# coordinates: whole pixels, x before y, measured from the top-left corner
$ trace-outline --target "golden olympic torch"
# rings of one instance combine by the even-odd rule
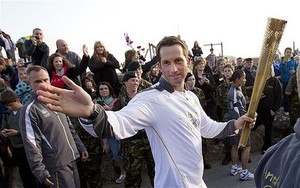
[[[248,117],[254,118],[256,113],[257,107],[261,97],[262,92],[265,86],[266,81],[270,74],[272,63],[274,59],[275,54],[282,36],[287,21],[273,18],[268,18],[264,41],[262,47],[261,53],[259,58],[256,76],[254,83],[253,89],[248,110]],[[241,136],[238,147],[241,148],[245,147],[247,143],[250,134],[250,130],[249,123],[245,123],[242,131]]]

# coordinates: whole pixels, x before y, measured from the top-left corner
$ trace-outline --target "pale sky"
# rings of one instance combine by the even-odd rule
[[[210,47],[202,45],[213,43],[223,43],[224,55],[247,57],[259,57],[261,50],[268,17],[282,19],[288,21],[279,46],[279,50],[282,54],[285,47],[293,47],[293,40],[297,49],[300,43],[299,7],[295,5],[296,1],[288,0],[265,0],[259,1],[239,0],[136,0],[38,0],[34,1],[28,0],[0,0],[0,28],[11,36],[15,42],[21,37],[32,34],[32,30],[37,27],[44,31],[44,40],[50,48],[50,55],[56,50],[55,41],[62,38],[68,43],[70,50],[76,52],[82,57],[82,45],[86,44],[89,49],[89,54],[93,55],[93,43],[98,40],[104,43],[108,51],[114,55],[120,63],[124,61],[124,52],[129,49],[125,42],[124,33],[128,33],[135,47],[140,45],[146,49],[149,43],[157,44],[159,40],[168,35],[180,35],[186,42],[191,50],[196,39],[204,51],[204,56],[208,55]],[[221,53],[220,44],[213,47],[217,55]]]

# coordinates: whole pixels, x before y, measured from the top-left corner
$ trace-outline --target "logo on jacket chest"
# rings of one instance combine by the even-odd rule
[[[49,111],[47,109],[43,108],[41,109],[40,110],[41,114],[45,117],[49,117],[50,115]]]
[[[181,120],[182,120],[188,124],[186,125],[193,125],[193,127],[197,128],[200,123],[199,118],[199,116],[197,112],[195,111],[193,115],[191,112],[187,112],[186,114],[179,117],[180,119]]]

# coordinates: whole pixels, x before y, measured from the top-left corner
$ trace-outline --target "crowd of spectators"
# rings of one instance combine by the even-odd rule
[[[57,48],[53,54],[49,54],[49,46],[43,41],[44,33],[41,28],[34,28],[31,37],[22,44],[25,48],[26,58],[22,52],[20,57],[15,57],[15,45],[9,35],[0,30],[1,45],[5,51],[6,59],[1,51],[0,63],[1,115],[0,152],[5,174],[0,166],[0,186],[9,187],[10,178],[9,169],[18,166],[24,187],[32,187],[32,181],[36,182],[35,186],[40,187],[46,184],[52,185],[50,180],[34,171],[28,179],[24,174],[25,170],[34,169],[29,159],[29,164],[23,168],[17,161],[21,158],[24,162],[25,153],[30,156],[28,143],[15,145],[15,137],[21,135],[19,127],[12,127],[5,116],[9,115],[14,118],[23,105],[28,106],[28,102],[34,93],[32,77],[28,78],[28,70],[39,72],[35,69],[31,70],[30,67],[41,66],[45,72],[45,77],[49,76],[49,81],[53,86],[69,89],[62,80],[62,76],[67,76],[89,93],[94,102],[100,104],[108,111],[116,111],[122,108],[139,92],[148,88],[159,81],[161,73],[157,57],[155,55],[148,63],[134,48],[124,52],[124,63],[120,64],[112,52],[107,50],[102,41],[95,41],[93,52],[90,58],[87,47],[83,45],[83,54],[82,58],[75,52],[70,51],[67,42],[62,39],[57,39],[56,44]],[[208,56],[204,59],[202,49],[196,40],[192,48],[191,59],[192,64],[185,80],[187,90],[193,91],[197,96],[205,112],[211,119],[221,122],[236,119],[246,113],[253,89],[256,75],[256,65],[251,57],[226,58],[216,56],[212,47]],[[103,154],[112,153],[115,168],[119,169],[119,175],[115,183],[121,183],[125,182],[125,186],[140,187],[141,183],[141,170],[144,158],[146,163],[152,186],[154,185],[154,162],[146,133],[142,130],[132,137],[120,140],[109,138],[97,139],[88,134],[80,127],[80,123],[76,118],[68,117],[65,121],[74,125],[78,137],[70,137],[76,145],[71,147],[78,148],[80,157],[75,158],[78,165],[81,187],[101,187],[101,179],[94,176],[104,176],[98,172],[101,164],[101,158]],[[261,125],[265,125],[265,135],[262,154],[272,146],[272,129],[274,117],[279,108],[283,107],[285,116],[289,117],[292,127],[300,115],[300,104],[297,89],[297,80],[295,74],[300,58],[298,51],[288,47],[284,51],[284,55],[276,54],[272,66],[272,70],[257,108],[258,116],[254,130]],[[230,171],[230,175],[236,175],[240,170],[237,164],[238,152],[237,143],[239,138],[232,138],[232,140],[226,139],[221,140],[224,145],[224,159],[221,165],[227,165],[231,160],[232,164]],[[251,141],[241,153],[242,167],[241,180],[250,180],[255,178],[247,169],[247,164],[250,160]],[[204,166],[206,170],[212,167],[206,159],[206,154],[209,147],[203,137],[203,144]],[[13,97],[10,101],[2,96],[8,96],[8,92]],[[75,135],[72,128],[68,128],[71,134]],[[11,107],[11,103],[17,103],[16,107]],[[232,80],[231,75],[237,75]],[[23,153],[19,155],[21,147]],[[7,134],[11,130],[12,134]],[[57,170],[54,166],[53,171]],[[48,80],[39,80],[43,82]]]

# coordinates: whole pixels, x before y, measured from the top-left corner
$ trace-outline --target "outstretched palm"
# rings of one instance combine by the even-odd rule
[[[38,98],[41,102],[47,103],[47,106],[52,110],[59,112],[61,112],[73,117],[87,117],[91,114],[93,107],[93,103],[91,98],[89,94],[84,91],[81,87],[75,84],[75,83],[65,76],[62,77],[64,78],[62,78],[66,85],[68,85],[72,90],[63,89],[59,88],[43,83],[42,82],[40,86],[41,90],[37,90]]]

